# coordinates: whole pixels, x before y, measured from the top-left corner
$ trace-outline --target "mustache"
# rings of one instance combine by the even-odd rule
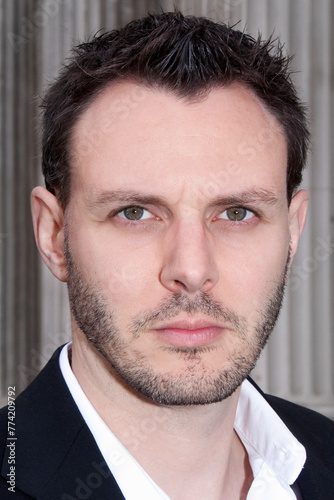
[[[130,330],[134,337],[138,337],[143,330],[152,329],[158,321],[163,321],[177,316],[181,313],[186,313],[191,316],[199,313],[219,321],[223,320],[235,330],[244,335],[246,331],[246,321],[240,316],[214,299],[210,293],[204,292],[199,292],[197,296],[191,300],[185,292],[178,292],[169,297],[164,299],[156,309],[134,317]]]

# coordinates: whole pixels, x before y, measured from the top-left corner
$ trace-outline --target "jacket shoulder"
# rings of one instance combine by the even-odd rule
[[[297,439],[304,445],[307,450],[311,450],[319,459],[323,461],[330,470],[334,471],[334,421],[315,411],[275,396],[269,395],[265,395],[266,399]]]

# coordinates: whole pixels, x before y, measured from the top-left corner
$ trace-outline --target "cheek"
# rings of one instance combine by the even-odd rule
[[[111,238],[107,237],[97,230],[79,233],[77,231],[73,239],[75,243],[71,249],[74,259],[87,281],[92,282],[101,290],[105,297],[113,306],[124,302],[133,303],[145,295],[147,290],[156,277],[157,270],[155,270],[156,258],[152,257],[155,253],[152,245],[132,246],[130,244],[124,245],[120,239],[115,237]]]
[[[229,301],[232,308],[240,308],[240,313],[243,308],[245,313],[260,310],[277,288],[284,274],[286,264],[288,255],[289,243],[288,230],[280,231],[258,239],[241,246],[236,246],[222,249],[221,265],[219,267],[220,283],[219,287],[224,301],[224,297]]]
[[[147,283],[153,281],[152,273],[148,266],[146,259],[132,259],[123,254],[120,256],[118,255],[110,258],[109,265],[104,267],[101,271],[101,282],[102,288],[106,291],[108,295],[118,302],[125,300],[137,300],[144,292],[147,287]]]

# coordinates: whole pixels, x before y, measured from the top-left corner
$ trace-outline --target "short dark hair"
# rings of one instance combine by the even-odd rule
[[[287,196],[289,203],[302,178],[302,173],[306,160],[309,138],[305,108],[299,99],[290,75],[290,58],[283,55],[283,48],[277,40],[262,41],[260,36],[256,39],[229,26],[201,17],[185,16],[179,11],[148,16],[131,22],[121,29],[110,31],[95,37],[90,41],[74,48],[72,57],[47,92],[43,103],[44,113],[44,126],[42,150],[42,167],[47,189],[57,196],[62,207],[66,208],[70,194],[70,149],[71,135],[77,120],[98,94],[114,81],[130,81],[167,90],[187,98],[199,98],[213,88],[226,86],[238,82],[250,88],[277,119],[285,132],[288,151],[287,180]]]

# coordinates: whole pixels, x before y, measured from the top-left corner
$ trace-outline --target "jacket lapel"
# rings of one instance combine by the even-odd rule
[[[16,438],[15,443],[16,463],[16,488],[39,500],[70,500],[74,499],[125,500],[108,468],[66,385],[59,368],[59,348],[45,367],[31,385],[16,399]],[[7,446],[4,458],[1,473],[5,479],[9,471],[8,457],[10,450]]]
[[[124,497],[98,449],[94,440],[87,426],[83,426],[69,449],[68,453],[54,475],[45,487],[37,496],[37,500],[75,500],[80,499],[103,500],[124,500]]]
[[[332,500],[334,497],[334,474],[324,466],[323,462],[321,461],[308,449],[307,452],[307,460],[305,466],[297,480],[303,500]]]

